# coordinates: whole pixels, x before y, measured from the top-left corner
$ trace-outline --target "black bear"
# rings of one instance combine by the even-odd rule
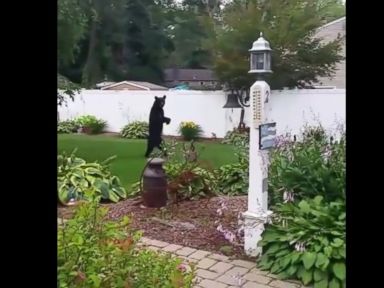
[[[163,150],[161,146],[162,140],[161,136],[163,128],[163,123],[170,124],[171,119],[164,116],[164,112],[163,108],[165,104],[166,95],[162,96],[164,97],[159,97],[155,96],[155,100],[153,105],[150,111],[149,124],[149,133],[147,143],[147,149],[145,155],[146,159],[149,156],[155,147],[160,148],[158,149]]]

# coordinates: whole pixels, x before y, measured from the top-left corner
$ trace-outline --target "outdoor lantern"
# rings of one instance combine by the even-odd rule
[[[227,98],[227,102],[226,103],[223,107],[224,108],[241,108],[243,107],[239,104],[238,95],[236,94],[230,93],[232,94],[228,94]]]
[[[247,73],[261,73],[259,74],[268,73],[272,73],[271,66],[271,50],[269,42],[264,39],[261,31],[260,36],[257,40],[253,42],[252,48],[249,50],[251,54],[250,57],[251,58],[250,65],[250,71]]]

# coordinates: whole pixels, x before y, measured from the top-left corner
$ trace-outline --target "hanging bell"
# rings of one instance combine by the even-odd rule
[[[227,97],[227,101],[223,108],[242,108],[242,107],[239,103],[237,94],[228,94]]]

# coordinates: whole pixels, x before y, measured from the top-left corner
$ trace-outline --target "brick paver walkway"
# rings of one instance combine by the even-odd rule
[[[146,248],[158,251],[170,252],[178,257],[185,259],[187,263],[196,263],[196,268],[197,280],[195,288],[235,288],[239,287],[246,288],[299,288],[304,287],[299,281],[284,281],[278,280],[276,276],[264,271],[257,270],[256,263],[242,260],[234,260],[222,255],[196,249],[168,243],[143,237],[141,241]]]
[[[303,285],[300,282],[291,280],[285,281],[278,280],[276,276],[264,271],[258,270],[255,263],[242,260],[234,260],[222,255],[174,244],[142,237],[140,241],[142,246],[148,249],[159,251],[168,252],[185,260],[186,264],[191,263],[196,263],[196,284],[194,288],[279,288],[310,288]],[[60,225],[62,220],[58,219]]]

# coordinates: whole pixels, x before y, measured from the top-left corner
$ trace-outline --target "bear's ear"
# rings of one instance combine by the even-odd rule
[[[159,99],[156,95],[155,98],[155,100],[158,100]]]
[[[166,95],[163,95],[163,99],[166,99]]]

